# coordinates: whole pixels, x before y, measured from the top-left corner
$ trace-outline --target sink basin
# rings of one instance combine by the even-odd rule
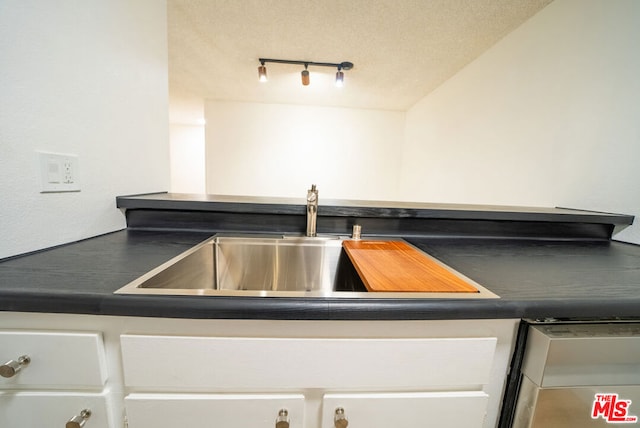
[[[368,292],[342,247],[343,238],[335,236],[319,237],[249,235],[245,236],[231,236],[217,235],[195,246],[116,291],[117,294],[244,296],[279,297],[364,297],[411,298],[497,298],[494,294],[478,285],[479,293],[463,296],[458,293],[380,293]]]
[[[342,239],[292,238],[285,237],[281,239],[220,237],[214,239],[211,246],[213,253],[213,276],[216,289],[225,290],[312,291],[336,291]]]
[[[215,236],[201,243],[117,291],[116,293],[157,294],[206,294],[229,295],[266,295],[270,293],[296,295],[324,295],[340,291],[366,291],[342,249],[342,239],[338,237],[258,236]]]

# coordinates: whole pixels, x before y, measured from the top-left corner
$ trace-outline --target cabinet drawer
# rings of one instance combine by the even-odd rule
[[[107,378],[105,366],[103,345],[101,335],[97,333],[61,333],[14,331],[0,331],[0,365],[12,360],[17,361],[20,356],[27,355],[31,361],[10,378],[0,377],[0,389],[32,389],[36,388],[45,389],[53,388],[58,389],[72,389],[101,388]]]
[[[480,385],[488,383],[497,338],[421,339],[316,339],[284,338],[230,338],[124,335],[121,337],[125,382],[127,386],[144,390],[200,391],[261,390],[313,388],[363,390],[374,388],[416,389],[423,388]]]
[[[91,409],[91,415],[87,420],[85,428],[108,428],[115,425],[110,425],[108,420],[107,403],[105,395],[101,394],[81,393],[60,393],[0,392],[0,427],[14,427],[18,428],[39,427],[64,428],[67,421],[80,414],[83,409]]]
[[[344,416],[352,427],[383,428],[395,427],[410,428],[436,427],[441,428],[482,428],[488,400],[488,395],[482,392],[471,391],[465,392],[365,394],[326,394],[323,399],[322,422],[322,428],[333,428],[337,409],[342,409]]]
[[[300,394],[222,394],[216,395],[204,394],[131,394],[125,398],[125,404],[129,428],[160,428],[193,427],[205,426],[231,428],[273,428],[281,410],[286,409],[291,428],[302,428],[304,419],[304,396]]]

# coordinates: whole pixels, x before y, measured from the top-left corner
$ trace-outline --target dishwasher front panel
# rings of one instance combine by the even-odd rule
[[[523,376],[518,403],[515,414],[513,426],[519,428],[575,428],[608,427],[619,424],[626,426],[640,426],[638,419],[640,412],[640,386],[594,386],[541,388],[527,377]]]
[[[529,326],[521,373],[521,380],[513,420],[512,428],[566,428],[603,427],[620,425],[629,427],[640,426],[640,324],[634,323],[608,324],[604,323],[588,324],[554,324]]]
[[[606,385],[640,385],[640,324],[599,324],[555,324],[530,326],[522,369],[522,372],[541,387]]]

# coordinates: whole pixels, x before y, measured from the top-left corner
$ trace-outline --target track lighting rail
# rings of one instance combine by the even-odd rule
[[[320,62],[297,60],[285,60],[281,59],[259,58],[259,62],[263,65],[266,63],[273,63],[288,64],[308,66],[319,66],[337,68],[348,71],[352,69],[354,65],[353,63],[346,61],[339,63]]]
[[[268,63],[291,64],[296,65],[303,65],[304,69],[301,73],[301,78],[303,86],[308,86],[310,82],[310,77],[308,69],[309,66],[316,66],[337,68],[335,84],[340,87],[344,85],[344,74],[343,70],[350,70],[354,67],[353,63],[346,61],[339,63],[320,62],[299,60],[290,60],[266,58],[259,58],[260,65],[258,68],[259,79],[262,83],[267,81],[267,70],[265,64]]]

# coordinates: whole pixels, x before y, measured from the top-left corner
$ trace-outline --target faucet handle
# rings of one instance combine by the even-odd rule
[[[315,184],[312,184],[311,188],[307,190],[307,204],[312,204],[317,205],[318,199],[318,191]]]

